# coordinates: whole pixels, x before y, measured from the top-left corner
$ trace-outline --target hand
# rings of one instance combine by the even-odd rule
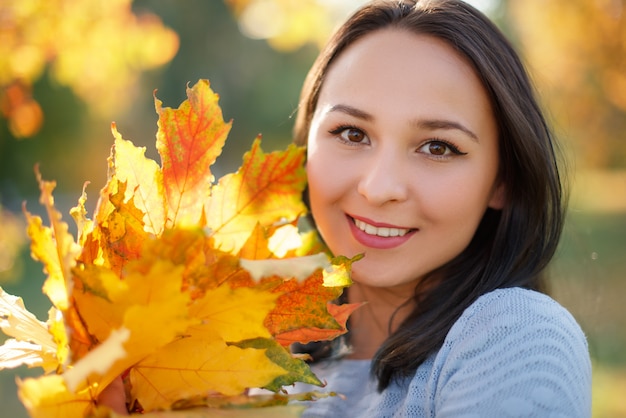
[[[111,382],[99,395],[97,401],[99,406],[100,405],[106,406],[119,415],[129,415],[126,405],[126,397],[124,384],[121,375]]]

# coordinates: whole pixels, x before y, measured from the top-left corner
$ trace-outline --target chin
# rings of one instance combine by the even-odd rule
[[[357,269],[353,266],[352,278],[355,283],[366,286],[376,288],[406,288],[406,291],[412,294],[419,279],[398,280],[398,274],[393,274],[388,271],[378,274],[365,266],[363,266],[359,269]],[[365,274],[361,274],[362,270]]]

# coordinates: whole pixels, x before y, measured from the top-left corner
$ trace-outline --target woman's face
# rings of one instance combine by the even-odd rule
[[[385,29],[370,34],[351,45],[333,63],[324,81],[309,132],[307,169],[312,213],[322,236],[334,254],[352,256],[362,253],[366,256],[353,265],[353,278],[359,283],[377,287],[413,286],[420,278],[454,258],[469,244],[487,207],[502,208],[503,191],[498,182],[498,136],[496,124],[487,94],[472,68],[461,56],[445,43],[433,37],[418,35],[400,29]]]

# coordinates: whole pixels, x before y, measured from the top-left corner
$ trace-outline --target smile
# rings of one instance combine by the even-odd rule
[[[407,234],[411,229],[396,228],[392,227],[377,227],[357,219],[352,218],[357,228],[362,231],[369,235],[373,235],[381,237],[401,237]]]
[[[369,220],[357,219],[348,215],[348,224],[353,237],[358,243],[369,249],[386,250],[401,246],[412,238],[420,229],[408,228],[401,228],[392,226],[388,224],[377,223],[378,226],[373,225],[374,222]]]

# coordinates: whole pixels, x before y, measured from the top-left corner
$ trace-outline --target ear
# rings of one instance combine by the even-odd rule
[[[491,209],[500,210],[505,206],[506,200],[506,189],[505,185],[502,181],[498,180],[493,189],[491,195],[488,205]]]

